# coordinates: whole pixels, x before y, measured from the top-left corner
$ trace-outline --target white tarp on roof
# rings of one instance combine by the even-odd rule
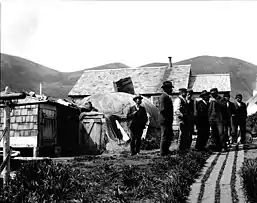
[[[117,116],[121,119],[118,120],[126,133],[130,136],[130,131],[128,127],[126,118],[129,107],[135,104],[133,100],[134,95],[126,93],[120,92],[115,92],[111,93],[101,93],[92,95],[80,101],[76,101],[78,106],[83,106],[87,101],[91,101],[94,108],[98,109],[98,111],[104,113],[106,118],[107,126],[107,134],[109,138],[110,138],[105,148],[109,151],[113,151],[124,150],[123,148],[117,145],[118,141],[117,136],[113,130],[113,127],[111,123],[110,116]],[[149,118],[150,122],[146,133],[146,129],[144,132],[145,139],[155,139],[159,137],[161,132],[160,127],[159,119],[160,115],[158,108],[153,105],[147,98],[142,99],[142,104],[146,109],[147,113],[149,114]]]
[[[93,107],[97,108],[100,112],[102,112],[107,115],[115,115],[120,117],[121,118],[126,118],[129,107],[135,104],[133,100],[134,95],[128,94],[129,93],[118,92],[115,92],[111,93],[100,93],[89,96],[82,100],[77,102],[78,106],[83,106],[87,101],[91,101],[93,106]],[[160,114],[158,108],[154,106],[151,102],[151,101],[144,97],[142,101],[142,105],[146,108],[147,113],[149,113],[150,117],[150,122],[149,126],[157,128],[160,128],[159,119]]]

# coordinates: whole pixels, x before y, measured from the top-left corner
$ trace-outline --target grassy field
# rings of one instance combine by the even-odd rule
[[[186,202],[188,196],[190,191],[190,187],[199,173],[210,153],[190,151],[182,153],[174,151],[174,155],[167,157],[160,157],[157,151],[143,151],[140,155],[131,157],[128,153],[116,155],[88,156],[83,156],[68,160],[64,159],[59,159],[43,161],[32,161],[28,162],[19,169],[14,180],[12,180],[10,186],[1,191],[0,198],[3,202],[40,202],[44,201],[49,202],[76,202]]]

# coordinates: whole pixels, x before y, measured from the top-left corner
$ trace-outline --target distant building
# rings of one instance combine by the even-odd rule
[[[192,89],[194,91],[194,95],[195,97],[199,97],[200,93],[204,90],[210,91],[209,90],[214,87],[218,88],[220,94],[224,94],[225,92],[229,92],[231,91],[231,87],[230,74],[228,73],[223,73],[221,74],[204,74],[190,75],[188,87],[188,89]]]

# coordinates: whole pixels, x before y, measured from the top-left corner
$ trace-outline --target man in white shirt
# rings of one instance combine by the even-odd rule
[[[186,150],[190,148],[190,139],[189,126],[190,128],[188,109],[188,103],[186,99],[187,93],[187,89],[185,88],[180,88],[179,90],[180,94],[178,98],[175,99],[174,104],[174,109],[175,117],[178,123],[179,127],[179,137],[178,141],[179,143],[179,147],[178,145],[179,150]]]

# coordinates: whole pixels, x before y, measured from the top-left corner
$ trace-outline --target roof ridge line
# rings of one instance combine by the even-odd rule
[[[213,75],[230,75],[230,73],[210,73],[204,74],[205,73],[201,74],[198,74],[190,75],[194,77],[196,76],[200,76]]]
[[[161,68],[165,68],[168,66],[162,66],[158,67],[136,67],[132,68],[134,67],[130,68],[132,67],[128,68],[114,68],[100,69],[85,69],[83,73],[89,71],[99,71],[114,70],[121,70],[136,69],[143,69],[150,68],[148,69]]]

